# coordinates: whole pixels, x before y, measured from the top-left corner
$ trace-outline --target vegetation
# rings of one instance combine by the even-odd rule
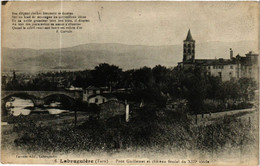
[[[244,148],[251,145],[254,146],[257,139],[257,127],[252,126],[248,121],[236,119],[235,116],[217,120],[216,123],[206,126],[195,126],[189,121],[185,115],[150,107],[145,107],[138,111],[138,116],[132,118],[130,122],[126,123],[123,116],[113,117],[105,121],[103,121],[92,118],[76,128],[66,125],[59,129],[48,126],[37,125],[33,122],[29,123],[18,123],[14,129],[21,136],[15,140],[16,146],[24,150],[42,152],[54,152],[95,151],[95,150],[108,152],[120,149],[130,149],[134,151],[138,149],[144,149],[151,148],[153,149],[170,151],[174,150],[180,152],[185,150],[194,151],[200,150],[208,153],[213,152],[215,153],[220,150],[229,149],[231,144],[233,148]]]
[[[207,112],[207,108],[212,106],[205,104],[205,100],[221,101],[225,103],[229,100],[240,100],[244,102],[241,106],[241,108],[246,108],[250,106],[247,102],[254,95],[254,91],[257,87],[256,83],[252,80],[248,78],[242,78],[238,80],[233,80],[225,82],[222,82],[219,77],[215,77],[203,74],[204,73],[203,69],[198,68],[182,71],[158,65],[153,68],[146,67],[124,71],[117,66],[104,63],[97,66],[92,70],[88,70],[75,72],[68,72],[54,73],[52,72],[39,74],[27,82],[22,81],[21,76],[14,76],[13,80],[2,84],[2,88],[8,90],[58,90],[61,88],[61,84],[67,87],[71,85],[84,88],[89,86],[104,87],[109,87],[110,90],[123,88],[129,92],[122,95],[118,94],[119,99],[127,99],[131,101],[138,102],[143,101],[147,103],[153,103],[164,108],[168,99],[174,100],[181,99],[187,99],[191,114],[197,114]]]
[[[61,83],[67,87],[71,85],[84,88],[89,86],[104,87],[108,87],[112,90],[125,89],[123,93],[119,91],[114,91],[113,95],[122,101],[126,100],[130,103],[132,116],[130,122],[125,122],[125,116],[119,116],[111,117],[108,119],[98,119],[99,108],[96,104],[90,105],[77,101],[70,110],[75,111],[85,111],[89,113],[90,118],[82,124],[77,126],[66,124],[60,127],[47,126],[41,125],[33,120],[29,117],[13,117],[7,120],[15,125],[14,130],[18,135],[14,142],[16,147],[30,151],[58,152],[77,151],[91,151],[99,150],[108,152],[120,149],[130,149],[134,150],[139,149],[153,148],[159,150],[163,149],[170,151],[174,150],[181,151],[183,150],[212,152],[227,148],[231,144],[233,148],[241,148],[245,145],[253,145],[257,139],[255,135],[257,129],[253,128],[251,124],[243,120],[238,120],[236,116],[222,119],[215,119],[216,123],[204,126],[194,125],[192,120],[189,119],[191,114],[198,114],[253,107],[248,101],[254,96],[254,92],[257,88],[256,83],[250,79],[245,78],[223,82],[217,77],[205,75],[203,70],[198,68],[182,71],[158,65],[153,68],[145,67],[138,69],[123,71],[117,66],[105,64],[100,64],[94,68],[96,69],[77,72],[45,73],[39,74],[28,82],[22,82],[18,75],[12,80],[3,84],[3,88],[7,90],[59,90]],[[170,110],[166,106],[170,101],[177,104]],[[145,106],[140,108],[139,103],[145,103]],[[69,103],[67,100],[62,102]],[[52,98],[48,100],[51,102]]]

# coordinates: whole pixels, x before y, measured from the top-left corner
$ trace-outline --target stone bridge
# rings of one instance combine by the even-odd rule
[[[2,107],[2,116],[5,109],[6,109],[5,106],[6,102],[12,97],[20,97],[32,100],[32,103],[33,101],[35,107],[42,106],[44,105],[46,99],[52,96],[62,96],[68,99],[71,103],[75,103],[75,101],[82,101],[82,92],[80,91],[1,91]]]

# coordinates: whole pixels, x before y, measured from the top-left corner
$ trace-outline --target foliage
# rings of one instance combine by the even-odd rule
[[[183,114],[176,113],[169,111],[163,111],[154,107],[144,107],[138,111],[138,116],[134,117],[127,124],[124,120],[124,116],[119,116],[113,117],[104,122],[94,118],[91,118],[81,125],[76,128],[67,125],[57,128],[57,127],[37,125],[33,122],[16,124],[15,132],[18,132],[20,136],[15,142],[16,146],[29,151],[46,152],[61,152],[86,151],[113,151],[117,149],[123,149],[130,148],[134,150],[140,148],[158,148],[158,150],[189,150],[193,151],[200,150],[210,152],[226,148],[230,148],[230,144],[234,148],[250,144],[254,145],[254,141],[257,141],[257,137],[254,134],[254,128],[246,121],[239,120],[234,117],[225,118],[212,125],[204,126],[193,126]]]
[[[106,64],[107,63],[102,63],[104,64],[99,64],[99,65],[95,67],[95,69],[91,71],[91,72],[93,79],[93,84],[98,87],[106,86],[107,87],[116,87],[122,76],[122,68],[121,70],[118,66]]]
[[[220,78],[207,75],[204,74],[204,70],[199,67],[194,69],[182,70],[180,71],[176,69],[169,68],[159,65],[152,68],[146,67],[124,71],[117,66],[104,63],[97,66],[92,70],[88,70],[75,72],[66,72],[54,73],[52,72],[39,74],[31,79],[30,81],[25,83],[22,76],[16,75],[14,79],[2,86],[7,90],[59,90],[61,82],[65,86],[69,86],[71,85],[84,88],[91,85],[98,87],[108,87],[112,90],[121,88],[126,90],[126,92],[122,94],[117,94],[121,99],[130,101],[139,102],[143,101],[149,103],[153,103],[163,107],[165,106],[168,99],[184,99],[188,100],[190,114],[199,114],[205,112],[204,100],[208,99],[215,100],[221,100],[224,102],[229,99],[236,100],[241,100],[245,102],[252,99],[254,96],[254,92],[257,88],[257,84],[252,79],[246,78],[242,78],[238,80],[233,80],[222,82]]]
[[[243,109],[252,108],[253,105],[250,103],[245,101],[241,101],[227,100],[226,101],[220,100],[212,100],[206,99],[208,100],[204,100],[203,107],[204,113],[210,113],[226,111],[233,110],[238,110]]]

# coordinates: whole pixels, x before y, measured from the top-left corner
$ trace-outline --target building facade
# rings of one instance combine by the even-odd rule
[[[117,100],[117,98],[111,94],[109,93],[103,93],[107,91],[100,89],[102,88],[98,88],[93,86],[90,86],[88,87],[87,88],[83,90],[83,102],[86,102],[90,104],[91,103],[97,104],[97,105],[113,100]]]
[[[239,54],[235,57],[233,57],[233,51],[230,47],[230,58],[228,59],[218,58],[220,59],[195,59],[195,41],[192,37],[190,30],[189,30],[187,35],[186,40],[183,41],[183,61],[178,63],[178,67],[177,65],[178,70],[185,70],[191,68],[199,67],[203,69],[207,75],[215,76],[220,77],[222,81],[228,81],[232,79],[237,79],[245,77],[246,78],[251,78],[255,80],[256,81],[258,81],[259,66],[258,65],[258,54],[254,53],[251,51],[244,56],[240,56]]]

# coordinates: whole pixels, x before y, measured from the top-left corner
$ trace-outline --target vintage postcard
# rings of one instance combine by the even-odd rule
[[[2,2],[1,59],[1,164],[43,164],[114,165],[243,165],[248,166],[258,165],[259,151],[259,77],[259,2],[242,2],[120,2],[52,1],[16,2]]]

